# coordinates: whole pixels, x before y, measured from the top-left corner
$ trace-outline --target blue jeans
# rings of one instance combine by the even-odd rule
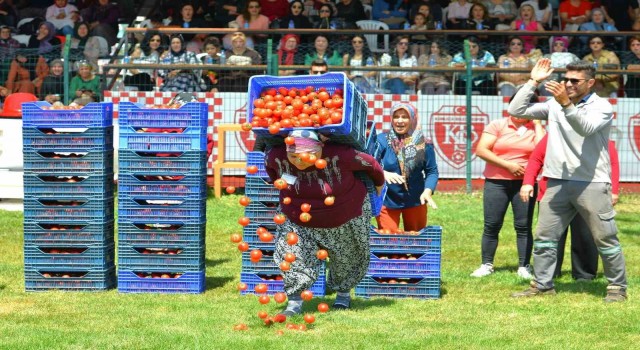
[[[402,79],[398,78],[394,78],[387,80],[384,84],[385,89],[389,90],[391,94],[404,94],[407,88],[407,86]]]
[[[520,267],[525,266],[530,264],[533,241],[532,234],[532,223],[537,193],[537,186],[534,190],[534,197],[530,198],[528,203],[522,202],[519,196],[519,191],[522,184],[522,180],[504,180],[486,179],[484,187],[483,198],[484,220],[484,229],[482,237],[482,263],[493,263],[499,240],[499,234],[503,224],[506,211],[511,203],[514,220],[514,227],[517,237],[517,245]]]

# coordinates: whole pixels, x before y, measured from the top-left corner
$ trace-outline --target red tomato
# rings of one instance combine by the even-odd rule
[[[252,128],[252,124],[248,123],[244,123],[241,125],[241,129],[244,131],[250,131]]]
[[[287,182],[285,180],[281,179],[276,179],[274,182],[274,187],[280,190],[283,190],[287,188],[288,186]]]
[[[259,170],[257,166],[253,165],[246,167],[247,174],[256,174]]]
[[[242,235],[241,235],[237,233],[233,233],[235,234],[231,234],[230,238],[231,242],[236,243],[240,243],[242,240]]]
[[[307,203],[303,203],[301,206],[301,211],[304,212],[309,212],[311,208],[311,205]]]
[[[276,214],[273,219],[275,223],[280,225],[285,223],[286,219],[286,216],[282,214]]]
[[[323,169],[326,168],[327,164],[326,160],[324,159],[317,159],[315,162],[315,167],[319,169]]]
[[[285,197],[285,199],[284,197],[282,201],[283,203],[283,204],[287,205],[291,203],[291,198],[289,197]]]
[[[313,292],[310,291],[310,290],[306,290],[301,293],[301,298],[305,301],[310,301],[313,297]]]
[[[266,319],[268,317],[268,313],[265,311],[259,311],[258,314],[257,314],[260,319]]]
[[[335,107],[333,101],[333,99],[328,99],[324,101],[323,106],[330,109],[334,107]]]
[[[236,190],[237,189],[233,186],[230,186],[226,187],[225,191],[229,194],[233,194]]]
[[[309,213],[304,212],[302,213],[301,213],[299,217],[300,221],[305,222],[305,223],[310,221],[312,217]]]
[[[328,312],[329,308],[328,304],[324,303],[319,303],[317,307],[319,312],[322,313]]]
[[[325,260],[328,256],[328,252],[327,251],[323,249],[319,249],[316,254],[317,258],[321,260]]]
[[[269,133],[273,134],[274,135],[279,133],[280,132],[280,128],[279,124],[273,124],[271,125],[270,125],[268,129],[269,129]]]
[[[329,99],[330,99],[330,97],[329,93],[325,91],[322,91],[318,93],[318,99],[322,101],[323,102]]]
[[[297,326],[297,329],[300,331],[305,331],[307,330],[307,326],[305,324],[301,324]]]
[[[316,155],[312,154],[309,154],[309,156],[307,162],[310,163],[315,163],[315,162],[317,159]]]
[[[341,88],[337,88],[334,92],[334,96],[343,96],[343,90]]]
[[[339,112],[335,111],[331,113],[330,118],[333,124],[338,124],[342,123],[343,116],[342,112]]]
[[[255,249],[250,252],[250,258],[252,262],[256,262],[260,261],[263,255],[262,251],[258,249]]]
[[[325,205],[329,206],[333,205],[335,201],[335,197],[333,196],[329,196],[325,198],[324,203]]]
[[[283,303],[287,298],[286,294],[282,292],[277,292],[274,296],[274,301],[276,301],[278,303]]]
[[[342,97],[338,96],[334,96],[332,99],[333,102],[332,105],[335,108],[341,108],[343,105],[343,101]]]
[[[274,322],[283,323],[286,321],[286,316],[282,314],[278,314],[274,316],[273,319]]]
[[[242,282],[237,285],[237,289],[240,291],[244,291],[247,290],[247,284]]]
[[[282,261],[279,266],[280,269],[285,272],[290,270],[290,263],[286,261]]]
[[[294,232],[289,232],[287,235],[287,242],[289,245],[293,245],[297,244],[298,240],[298,235]]]
[[[292,263],[296,260],[296,256],[292,253],[286,253],[284,256],[284,260],[287,262]]]
[[[242,196],[239,200],[239,204],[246,207],[246,206],[250,204],[251,201],[249,197],[245,196]]]
[[[259,303],[264,305],[269,303],[270,301],[270,297],[267,295],[261,295],[259,298]]]
[[[255,99],[253,105],[254,103],[254,107],[259,108],[263,108],[264,106],[265,101],[261,98],[257,99]]]
[[[250,223],[250,219],[247,217],[241,217],[238,221],[239,224],[244,227],[248,225]]]
[[[298,89],[294,88],[291,88],[288,95],[292,97],[296,97],[298,94]]]
[[[288,95],[288,89],[284,87],[279,87],[277,91],[281,94],[284,95]]]
[[[270,232],[264,232],[260,234],[259,235],[259,240],[263,242],[269,242],[273,241],[274,237]]]
[[[257,284],[254,288],[254,291],[259,294],[262,294],[267,292],[268,290],[268,286],[265,284],[259,283],[261,284]]]
[[[309,94],[315,91],[315,87],[311,86],[307,86],[305,89],[307,94]]]
[[[249,248],[249,244],[246,242],[240,242],[238,245],[238,249],[243,252],[247,251]]]
[[[248,330],[248,326],[246,324],[242,323],[241,324],[237,324],[233,326],[233,330],[236,331],[243,331]]]
[[[315,322],[315,316],[311,314],[305,314],[304,317],[304,321],[309,324],[311,324]]]

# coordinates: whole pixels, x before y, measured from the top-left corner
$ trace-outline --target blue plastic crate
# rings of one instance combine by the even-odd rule
[[[382,208],[384,199],[386,195],[387,187],[386,183],[384,184],[382,189],[380,195],[378,195],[376,188],[372,180],[363,172],[356,172],[356,176],[365,184],[369,198],[373,215],[378,216]]]
[[[118,199],[118,215],[130,220],[154,220],[170,218],[177,221],[201,218],[206,215],[206,197],[199,198],[185,197],[178,198],[174,197],[169,197],[148,199],[147,197],[131,197],[119,192]],[[165,202],[174,204],[159,204]]]
[[[172,243],[158,241],[151,245],[125,244],[127,243],[118,241],[118,267],[127,270],[137,270],[146,268],[150,266],[160,269],[190,271],[199,271],[205,269],[205,243],[203,239],[199,242],[180,245]]]
[[[196,175],[206,175],[207,169],[207,164],[206,151],[191,151],[171,153],[153,152],[143,152],[127,150],[119,150],[118,159],[119,173],[136,173],[147,172],[151,169],[173,173],[180,173]]]
[[[24,183],[24,196],[35,196],[43,198],[47,197],[70,196],[86,196],[108,198],[114,197],[114,176],[112,173],[102,174],[80,173],[59,174],[51,173],[33,173],[25,172],[23,177]]]
[[[260,94],[267,88],[279,88],[279,87],[304,89],[308,86],[325,87],[330,94],[338,89],[343,89],[344,103],[343,107],[344,113],[342,123],[317,127],[300,127],[295,129],[302,129],[315,130],[330,137],[332,141],[351,145],[359,150],[364,150],[365,144],[365,132],[367,116],[367,103],[351,81],[341,72],[333,72],[320,75],[275,77],[276,76],[260,75],[253,76],[249,79],[247,112],[249,123],[253,120],[253,110],[254,100],[260,98]],[[269,137],[273,137],[265,127],[255,127],[251,130],[256,134]],[[294,128],[282,128],[278,135],[285,136]]]
[[[380,297],[403,298],[408,297],[428,299],[436,299],[440,297],[440,278],[435,277],[415,278],[401,278],[394,276],[387,277],[383,276],[378,276],[374,277],[366,275],[355,288],[355,296],[366,298],[375,297]]]
[[[158,271],[146,269],[139,271],[134,271],[118,269],[118,291],[122,293],[191,293],[195,294],[204,292],[205,288],[205,271],[191,272],[178,272],[181,274],[177,277],[171,278],[163,278],[141,277],[136,273],[143,274],[149,271]],[[166,271],[172,274],[179,271]]]
[[[250,244],[253,243],[274,243],[276,238],[276,224],[271,220],[270,222],[266,222],[262,223],[252,222],[248,225],[243,228],[243,241],[244,241]],[[260,241],[256,230],[260,227],[264,227],[273,235],[274,239],[272,242],[264,242]]]
[[[22,115],[23,127],[88,127],[105,127],[113,125],[113,104],[110,102],[90,103],[80,109],[50,109],[51,105],[47,102],[42,101],[22,103]]]
[[[268,177],[265,166],[265,155],[263,152],[254,151],[246,153],[247,157],[247,167],[251,166],[255,166],[258,168],[258,172],[254,174],[247,173],[247,177],[253,177],[266,178]]]
[[[50,149],[97,149],[108,150],[113,149],[113,126],[106,127],[76,128],[56,128],[34,127],[23,127],[23,150]]]
[[[82,197],[46,197],[48,198],[25,196],[24,201],[24,214],[25,220],[35,220],[40,221],[55,218],[62,220],[107,220],[114,217],[114,203],[112,197],[104,199],[100,198]]]
[[[252,201],[273,202],[279,202],[280,191],[275,188],[273,184],[266,181],[265,179],[253,177],[246,177],[245,180],[245,195],[249,197]]]
[[[85,269],[71,266],[63,268],[25,268],[25,291],[46,291],[50,290],[73,291],[101,291],[110,289],[115,287],[116,283],[116,268],[112,267],[108,269]]]
[[[196,133],[185,133],[181,134],[175,133],[154,133],[148,132],[140,133],[121,127],[119,134],[119,142],[118,147],[123,150],[126,149],[136,151],[173,152],[181,152],[194,150],[197,151],[207,151],[207,137],[206,130]]]
[[[113,174],[114,154],[113,150],[65,150],[61,149],[55,150],[51,150],[39,149],[41,150],[23,151],[24,167],[25,171],[36,173],[45,173],[66,174],[76,172],[80,172],[98,174]]]
[[[158,242],[162,242],[168,244],[177,244],[196,243],[205,239],[206,221],[199,221],[193,220],[192,222],[168,221],[172,218],[166,218],[164,222],[159,220],[154,222],[148,221],[143,221],[137,222],[118,217],[118,242],[133,245],[152,245]]]
[[[40,268],[59,268],[68,267],[94,269],[106,269],[115,266],[115,253],[113,241],[109,242],[104,241],[100,243],[86,244],[52,243],[44,244],[40,245],[25,243],[24,248],[24,261],[25,267]]]
[[[156,169],[149,169],[147,173],[133,174],[128,174],[121,171],[118,175],[118,192],[123,195],[134,197],[147,195],[156,193],[160,193],[168,197],[174,196],[195,197],[199,198],[206,197],[208,188],[205,175],[190,175],[182,173],[167,173],[157,172]]]
[[[273,219],[277,212],[278,208],[278,202],[268,202],[254,201],[252,200],[245,208],[244,215],[250,219],[253,223],[263,224],[272,223]]]
[[[370,275],[376,276],[380,275],[385,276],[414,277],[440,277],[441,261],[441,255],[438,253],[407,254],[371,252],[368,273]]]
[[[27,244],[45,244],[54,243],[77,244],[87,244],[103,242],[114,242],[114,222],[112,217],[110,221],[62,221],[54,218],[46,221],[24,221],[24,242]]]
[[[367,135],[365,148],[365,152],[377,159],[378,152],[379,152],[377,144],[378,130],[377,132],[378,124],[372,121],[367,121]]]
[[[149,108],[143,105],[130,102],[120,102],[118,117],[120,126],[125,126],[137,128],[185,128],[189,127],[202,128],[207,128],[208,124],[208,104],[199,102],[190,102],[183,105],[179,108]]]
[[[269,295],[273,295],[278,292],[284,292],[284,284],[283,280],[275,280],[282,277],[278,274],[264,274],[248,273],[242,272],[240,276],[240,281],[246,284],[248,288],[244,291],[241,291],[241,294],[256,294],[254,290],[255,286],[259,284],[264,284],[269,288],[265,294]],[[310,288],[314,296],[325,296],[326,276],[319,276],[315,283]]]
[[[370,246],[372,251],[381,252],[414,253],[425,253],[440,254],[441,248],[442,226],[427,226],[421,230],[418,234],[379,234],[373,226],[370,233]]]

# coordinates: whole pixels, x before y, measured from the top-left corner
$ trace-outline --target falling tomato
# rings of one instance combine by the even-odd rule
[[[277,292],[273,297],[275,302],[278,303],[283,303],[287,298],[286,294],[282,292]]]
[[[290,197],[285,197],[284,199],[283,197],[282,203],[286,205],[290,204],[291,202],[292,201]]]
[[[316,254],[317,258],[321,260],[325,260],[328,256],[328,254],[327,250],[321,249],[319,249]]]
[[[247,217],[241,217],[238,221],[238,222],[241,226],[245,227],[250,224],[250,219]]]
[[[311,324],[315,322],[315,316],[311,314],[305,314],[304,317],[304,321],[309,324]]]
[[[250,252],[250,258],[251,262],[257,263],[258,262],[262,259],[263,255],[262,251],[259,249],[255,249]]]
[[[285,223],[286,219],[286,216],[283,214],[276,214],[273,219],[275,223],[280,225]]]
[[[247,174],[256,174],[259,170],[257,166],[253,165],[246,167]]]
[[[251,201],[249,197],[245,196],[242,196],[239,200],[239,204],[246,207],[246,206],[250,204]]]
[[[326,313],[329,309],[329,307],[327,303],[322,303],[318,304],[317,308],[320,313]]]
[[[270,297],[267,295],[261,295],[259,298],[259,303],[265,305],[269,303],[270,301]]]
[[[259,311],[258,314],[257,314],[260,319],[264,319],[268,317],[268,313],[265,311]]]
[[[287,262],[292,263],[296,260],[296,256],[292,253],[286,253],[283,258]]]
[[[251,131],[252,129],[252,124],[248,123],[243,123],[241,126],[242,130],[245,131]]]
[[[229,194],[233,194],[236,190],[237,189],[233,186],[230,186],[226,187],[225,191]]]
[[[303,203],[301,206],[301,211],[306,213],[307,211],[308,213],[311,209],[311,205],[307,203]]]
[[[315,167],[319,169],[323,169],[326,168],[327,164],[327,161],[324,159],[317,159],[315,162]]]
[[[310,221],[312,217],[309,213],[305,212],[304,212],[299,215],[300,221],[305,222],[305,223]]]
[[[246,283],[241,283],[243,282],[239,283],[238,282],[237,288],[239,291],[243,291],[247,290],[248,287]]]
[[[295,144],[295,140],[294,137],[290,136],[289,136],[284,139],[285,144],[289,145],[293,145]]]
[[[288,186],[287,182],[285,180],[281,179],[276,179],[274,182],[274,187],[280,190],[283,190],[287,188]]]
[[[271,233],[267,231],[268,232],[263,232],[259,234],[259,240],[263,242],[269,242],[273,241],[274,237]]]
[[[333,196],[329,196],[325,198],[324,203],[325,205],[329,206],[333,205],[335,201],[335,197]]]
[[[301,293],[301,298],[305,301],[310,301],[313,297],[313,292],[310,291],[310,290],[306,290]]]
[[[248,250],[249,248],[249,244],[246,242],[240,242],[238,245],[238,249],[242,252],[244,252]]]
[[[240,243],[242,240],[242,235],[238,234],[239,233],[235,233],[230,235],[230,241],[234,243]]]
[[[290,245],[294,245],[298,243],[298,235],[294,232],[289,232],[287,235],[287,243]]]
[[[260,283],[261,284],[257,284],[254,288],[254,291],[259,294],[263,294],[267,292],[268,291],[268,287],[266,284]]]

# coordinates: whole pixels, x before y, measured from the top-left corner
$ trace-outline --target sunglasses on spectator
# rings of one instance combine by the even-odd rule
[[[329,10],[321,10],[318,12],[323,13],[328,13],[331,11]]]
[[[587,80],[587,79],[569,78],[565,78],[567,77],[563,78],[562,77],[562,81],[566,83],[571,82],[572,85],[577,85],[581,82]]]
[[[311,71],[312,76],[313,75],[320,75],[328,72],[326,71],[328,70],[319,69],[321,70],[313,69]]]

